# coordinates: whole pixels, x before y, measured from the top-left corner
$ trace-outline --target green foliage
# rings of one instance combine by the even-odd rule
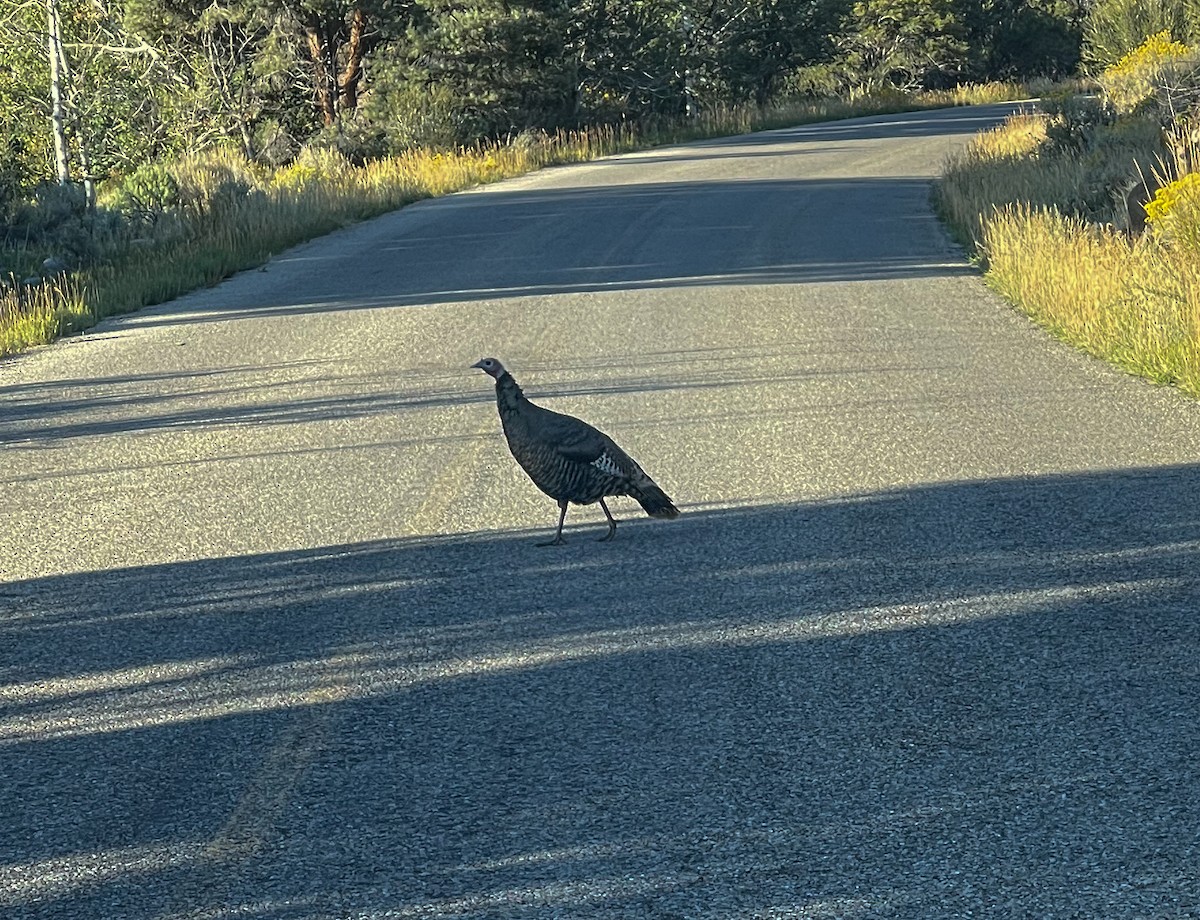
[[[871,89],[887,85],[901,89],[940,88],[954,84],[967,70],[968,52],[965,27],[952,0],[858,0],[851,9],[851,28],[840,43],[848,81]]]
[[[69,111],[69,132],[74,160],[73,177],[80,180],[88,170],[93,178],[103,178],[115,172],[127,171],[150,159],[180,149],[179,143],[157,116],[157,107],[167,101],[170,82],[152,50],[127,35],[115,15],[119,7],[79,0],[60,0],[65,47],[71,75],[67,88]]]
[[[25,5],[13,9],[4,16],[5,39],[0,42],[0,110],[6,114],[0,121],[0,221],[4,220],[40,180],[49,177],[49,164],[53,163],[49,127],[49,76],[44,38],[45,12],[43,6]]]
[[[215,144],[233,143],[254,158],[281,134],[306,134],[317,126],[316,115],[302,89],[306,79],[297,52],[296,24],[272,5],[236,0],[125,0],[124,25],[130,37],[156,49],[154,73],[168,88],[160,96],[154,113],[171,135],[188,139],[184,145],[170,152],[187,153]]]
[[[170,167],[162,163],[152,162],[143,165],[122,180],[110,194],[111,205],[127,215],[133,222],[154,226],[165,216],[179,207],[181,199],[179,185]]]
[[[343,126],[365,154],[384,155],[422,147],[445,149],[453,146],[469,133],[460,118],[460,109],[451,90],[440,84],[425,85],[407,80],[395,65],[385,61],[376,71],[372,89],[360,111],[361,119]]]
[[[713,3],[700,6],[692,14],[692,27],[688,45],[693,57],[688,66],[699,70],[703,80],[701,102],[766,104],[778,95],[786,80],[797,68],[830,61],[836,52],[832,35],[838,26],[845,4],[828,0],[777,0],[769,3]]]
[[[99,178],[128,176],[143,164],[231,143],[262,163],[282,166],[313,138],[358,162],[421,145],[448,146],[515,134],[529,127],[545,130],[673,117],[748,103],[763,105],[783,96],[861,88],[950,86],[963,74],[979,78],[1065,71],[1075,61],[1081,0],[858,0],[417,0],[60,0],[72,77],[68,87],[72,157],[76,177],[87,152],[91,174]],[[0,212],[50,175],[47,72],[39,4],[23,3],[4,19],[18,40],[0,44],[0,102],[22,116],[0,125]]]
[[[532,125],[554,128],[572,123],[574,111],[574,89],[567,51],[567,7],[563,4],[498,0],[424,0],[420,27],[407,34],[409,81],[420,88],[440,87],[440,102],[450,108],[450,123],[457,125],[456,140],[463,143],[473,138],[502,136]],[[414,98],[411,92],[397,94],[397,101]]]
[[[61,25],[69,69],[63,84],[67,105],[67,131],[71,152],[73,178],[103,178],[115,172],[130,171],[143,161],[180,148],[162,114],[169,106],[173,80],[158,68],[159,54],[126,34],[109,12],[115,7],[83,0],[60,0]],[[0,169],[0,201],[12,202],[29,195],[37,184],[54,177],[49,115],[50,94],[44,4],[22,3],[3,20],[15,40],[0,42],[0,106],[17,117],[0,120],[0,146],[8,155]]]
[[[1028,79],[1034,75],[1060,79],[1074,73],[1080,61],[1082,33],[1087,7],[1085,0],[985,0],[981,3],[963,5],[961,10],[970,50],[970,72],[974,78],[1005,79],[1015,77]]]

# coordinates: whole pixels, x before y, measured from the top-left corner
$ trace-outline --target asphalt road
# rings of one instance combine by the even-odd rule
[[[1200,511],[1200,404],[1123,376],[1052,341],[989,294],[928,211],[928,184],[945,153],[1001,113],[987,107],[860,120],[702,143],[565,168],[407,209],[301,247],[224,284],[0,365],[0,907],[4,920],[293,920],[426,917],[866,918],[1164,918],[1200,916]],[[684,508],[677,522],[650,521],[618,499],[619,534],[607,545],[598,508],[572,511],[565,547],[539,549],[557,509],[522,476],[504,448],[488,378],[468,366],[485,354],[502,358],[535,400],[589,420],[613,435]]]

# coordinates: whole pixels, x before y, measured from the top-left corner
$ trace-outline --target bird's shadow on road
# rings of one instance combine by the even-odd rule
[[[1200,828],[1197,632],[1200,465],[1176,468],[934,485],[830,501],[685,513],[677,523],[626,522],[612,544],[593,543],[603,528],[576,528],[566,548],[535,548],[535,534],[494,533],[395,541],[68,576],[0,585],[0,789],[0,902],[7,917],[707,916],[946,916],[993,911],[1049,916],[1163,916],[1196,899]]]

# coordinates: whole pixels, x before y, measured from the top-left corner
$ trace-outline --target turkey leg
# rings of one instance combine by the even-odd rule
[[[568,502],[564,499],[559,501],[560,513],[555,538],[550,541],[542,542],[535,545],[539,546],[552,546],[566,544],[562,536],[562,531],[567,511]]]

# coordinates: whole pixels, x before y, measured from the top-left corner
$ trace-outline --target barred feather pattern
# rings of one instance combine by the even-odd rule
[[[654,517],[673,518],[679,513],[670,499],[630,456],[607,435],[579,419],[538,406],[527,399],[513,377],[506,371],[496,381],[497,404],[505,436],[513,456],[539,489],[555,500],[584,505],[593,503],[607,496],[630,496],[639,502],[647,513]]]

